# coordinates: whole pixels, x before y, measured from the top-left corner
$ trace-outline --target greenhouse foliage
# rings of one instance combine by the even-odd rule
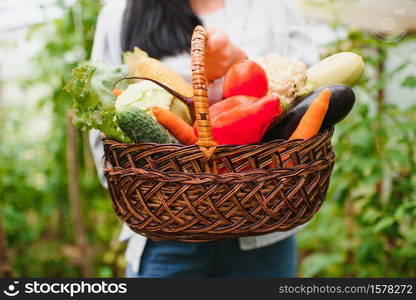
[[[0,111],[1,132],[0,167],[0,216],[5,234],[12,275],[23,276],[123,276],[124,261],[123,257],[124,247],[117,239],[120,224],[112,209],[108,194],[98,181],[85,132],[77,131],[77,152],[83,226],[87,236],[87,248],[92,257],[88,267],[78,244],[68,191],[67,144],[67,113],[72,101],[63,89],[71,69],[80,62],[89,58],[96,19],[101,5],[94,1],[79,0],[69,7],[58,1],[65,13],[52,23],[32,26],[28,39],[34,36],[44,38],[45,46],[34,57],[34,77],[22,82],[22,87],[29,89],[49,82],[49,92],[37,101],[37,111],[29,111],[23,107],[2,107]],[[350,116],[338,126],[333,140],[338,157],[327,199],[319,213],[299,235],[299,276],[346,277],[366,276],[373,277],[416,276],[416,157],[414,145],[416,138],[416,105],[404,109],[385,102],[383,90],[386,82],[399,75],[415,61],[403,61],[395,70],[387,72],[383,67],[388,51],[405,43],[415,43],[414,35],[397,40],[386,41],[356,30],[350,30],[348,36],[328,45],[326,55],[339,51],[354,51],[364,55],[368,72],[357,89],[358,102]],[[40,139],[28,140],[22,139],[26,135],[25,116],[46,110],[51,112],[51,130]],[[406,76],[401,82],[406,89],[416,89],[416,76]]]

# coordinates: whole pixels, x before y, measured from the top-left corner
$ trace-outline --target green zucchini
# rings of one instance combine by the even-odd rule
[[[351,87],[359,80],[363,73],[365,65],[362,57],[352,52],[340,52],[326,58],[309,68],[307,72],[307,82],[305,86],[299,94],[301,96],[305,96],[316,90],[326,86],[341,84],[347,85]]]

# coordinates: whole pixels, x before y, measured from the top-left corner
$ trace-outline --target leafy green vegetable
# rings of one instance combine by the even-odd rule
[[[104,133],[107,137],[115,139],[124,142],[130,142],[120,129],[116,121],[115,102],[115,98],[112,92],[112,85],[118,79],[127,76],[128,72],[127,67],[111,67],[103,65],[92,66],[85,64],[77,67],[73,69],[70,79],[64,89],[73,97],[73,106],[75,110],[75,123],[85,130],[93,128],[97,129]]]
[[[130,106],[136,107],[147,112],[148,113],[153,116],[151,112],[151,106],[157,106],[169,110],[172,101],[174,96],[158,85],[150,81],[144,80],[139,82],[129,85],[117,99],[115,105],[116,109],[118,112],[124,109],[125,107]]]

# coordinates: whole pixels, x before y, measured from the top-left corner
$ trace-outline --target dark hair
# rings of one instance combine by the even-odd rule
[[[158,59],[167,56],[178,54],[189,50],[191,37],[194,27],[201,24],[200,19],[196,16],[191,7],[188,0],[127,0],[127,5],[124,14],[124,18],[122,32],[122,47],[123,51],[132,51],[135,46],[147,52],[150,56]]]

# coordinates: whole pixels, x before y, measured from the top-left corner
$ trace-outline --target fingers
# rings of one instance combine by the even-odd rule
[[[217,28],[207,28],[206,55],[206,75],[210,81],[217,79],[223,76],[227,71],[230,66],[236,61],[247,58],[246,57],[245,53],[240,49],[235,46],[230,40],[227,34],[224,30]]]
[[[207,53],[211,53],[216,52],[222,49],[227,48],[230,44],[230,40],[229,40],[228,36],[224,30],[216,28],[207,28],[208,37],[207,40],[206,47],[206,51]]]

